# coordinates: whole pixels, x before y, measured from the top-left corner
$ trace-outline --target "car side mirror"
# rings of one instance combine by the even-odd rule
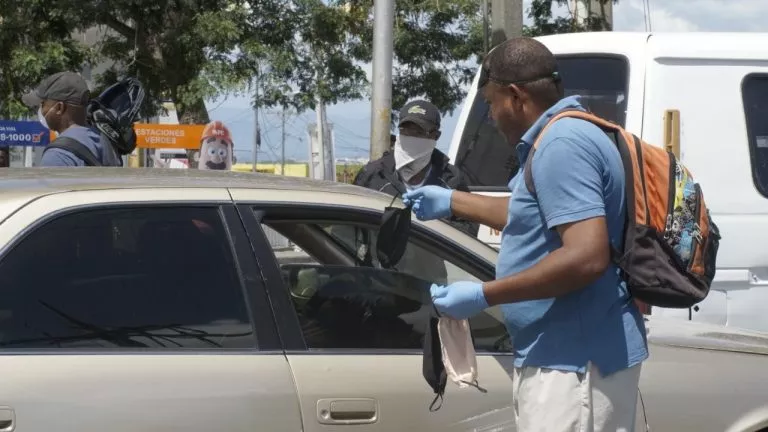
[[[379,262],[383,268],[392,268],[398,263],[404,254],[409,238],[411,223],[411,212],[410,208],[401,208],[389,206],[385,208],[381,221],[377,238],[377,257]]]

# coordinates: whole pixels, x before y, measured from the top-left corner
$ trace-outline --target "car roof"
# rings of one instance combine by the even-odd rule
[[[31,197],[54,193],[91,190],[116,189],[181,188],[224,188],[286,190],[301,192],[327,192],[368,197],[379,196],[383,199],[391,196],[349,184],[259,173],[248,173],[225,171],[186,169],[132,168],[27,168],[21,169],[5,168],[0,171],[0,200],[9,196],[18,197],[24,195]]]

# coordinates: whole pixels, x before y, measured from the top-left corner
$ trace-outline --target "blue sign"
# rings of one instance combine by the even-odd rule
[[[6,121],[0,120],[0,147],[17,146],[47,146],[50,141],[50,130],[44,127],[40,122],[34,121]]]

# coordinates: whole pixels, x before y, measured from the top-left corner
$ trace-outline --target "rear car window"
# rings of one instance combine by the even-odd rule
[[[768,115],[768,75],[762,74],[754,74],[746,76],[742,85],[742,94],[750,155],[753,181],[756,188],[764,197],[768,197],[768,123],[766,119]]]
[[[73,349],[124,348],[185,349],[254,347],[256,342],[239,276],[236,268],[228,234],[217,208],[147,207],[86,210],[60,216],[36,228],[5,255],[0,262],[0,295],[4,299],[0,308],[0,348]]]

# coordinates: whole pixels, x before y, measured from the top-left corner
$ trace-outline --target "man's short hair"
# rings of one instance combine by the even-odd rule
[[[563,90],[558,74],[557,61],[551,51],[542,43],[532,38],[526,37],[517,37],[508,40],[494,48],[487,56],[483,63],[483,67],[488,71],[491,80],[512,83],[522,82],[519,86],[525,89],[535,101],[547,107],[553,105],[563,97]]]

